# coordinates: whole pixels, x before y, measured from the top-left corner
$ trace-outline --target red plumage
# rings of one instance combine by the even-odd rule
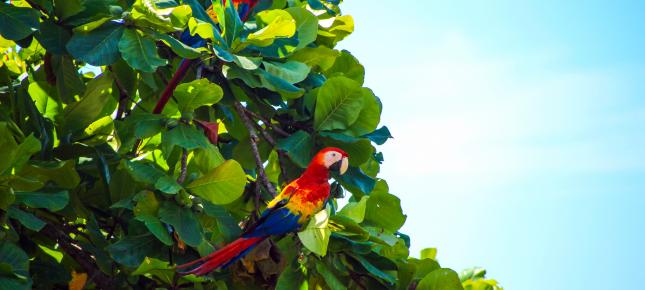
[[[260,242],[272,235],[282,235],[299,230],[308,220],[313,215],[322,209],[329,196],[330,188],[328,181],[330,169],[337,168],[341,174],[348,168],[348,155],[340,149],[331,147],[320,150],[312,160],[303,174],[283,188],[282,192],[270,202],[256,223],[248,228],[241,238],[210,254],[197,260],[176,267],[180,269],[184,269],[201,262],[205,262],[191,271],[180,273],[185,275],[189,274],[204,275],[216,269],[225,267],[241,258]]]

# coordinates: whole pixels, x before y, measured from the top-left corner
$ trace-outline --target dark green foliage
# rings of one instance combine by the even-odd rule
[[[263,1],[243,20],[232,5],[215,4],[211,18],[198,0],[35,0],[0,2],[0,155],[0,289],[116,288],[121,289],[189,288],[202,289],[463,289],[500,289],[494,280],[486,280],[480,268],[464,272],[460,280],[454,271],[439,267],[435,248],[422,251],[420,260],[409,256],[410,238],[399,231],[407,218],[398,199],[378,174],[385,157],[376,147],[392,137],[387,127],[379,126],[382,104],[373,91],[364,86],[365,69],[351,53],[333,48],[354,30],[353,17],[340,13],[339,1],[323,0]],[[204,256],[237,238],[248,224],[254,221],[275,192],[300,175],[316,151],[326,146],[337,146],[350,153],[350,168],[344,176],[336,176],[331,197],[347,197],[340,208],[335,198],[299,232],[266,240],[237,264],[204,277],[176,275],[174,265]],[[179,40],[183,31],[205,39],[205,46],[194,48]]]

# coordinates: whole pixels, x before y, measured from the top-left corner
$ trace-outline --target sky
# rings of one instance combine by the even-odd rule
[[[424,247],[437,247],[440,265],[458,270],[474,266],[482,266],[507,289],[537,290],[618,289],[642,289],[642,262],[645,258],[645,53],[645,1],[410,1],[353,1],[342,3],[344,13],[354,16],[355,32],[338,45],[353,53],[367,69],[365,85],[373,89],[383,102],[382,124],[389,127],[395,137],[379,148],[385,157],[380,176],[387,180],[393,193],[400,197],[408,219],[402,231],[412,235],[411,250],[414,256]]]

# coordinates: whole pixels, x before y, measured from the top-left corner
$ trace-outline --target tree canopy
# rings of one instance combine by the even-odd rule
[[[407,218],[397,197],[378,174],[385,158],[377,148],[392,137],[387,127],[380,125],[381,101],[372,90],[364,86],[365,67],[348,51],[333,48],[354,30],[353,18],[339,11],[340,0],[263,0],[242,18],[231,1],[213,2],[196,0],[18,0],[0,2],[0,223],[0,289],[111,289],[193,289],[473,289],[488,290],[501,289],[494,280],[487,280],[483,269],[471,269],[459,274],[438,264],[433,247],[423,250],[417,258],[411,257],[409,236],[399,231]],[[334,176],[331,197],[325,210],[319,212],[301,232],[266,240],[238,263],[205,277],[177,275],[173,266],[205,255],[238,237],[245,225],[255,220],[268,201],[287,183],[301,174],[315,151],[326,146],[339,147],[350,154],[350,168],[344,176]],[[374,45],[387,42],[380,35]]]

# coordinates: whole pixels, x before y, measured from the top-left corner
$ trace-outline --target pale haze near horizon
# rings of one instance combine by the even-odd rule
[[[621,1],[606,4],[599,1],[522,1],[487,1],[345,1],[342,6],[344,13],[354,16],[356,31],[339,45],[351,51],[366,68],[366,85],[374,90],[384,104],[382,124],[388,126],[395,138],[379,148],[386,158],[380,175],[389,182],[391,192],[399,196],[408,219],[402,231],[411,235],[413,257],[424,247],[437,247],[439,263],[457,270],[481,265],[507,289],[537,290],[542,289],[641,289],[640,267],[644,259],[645,197],[645,41],[644,3]]]

